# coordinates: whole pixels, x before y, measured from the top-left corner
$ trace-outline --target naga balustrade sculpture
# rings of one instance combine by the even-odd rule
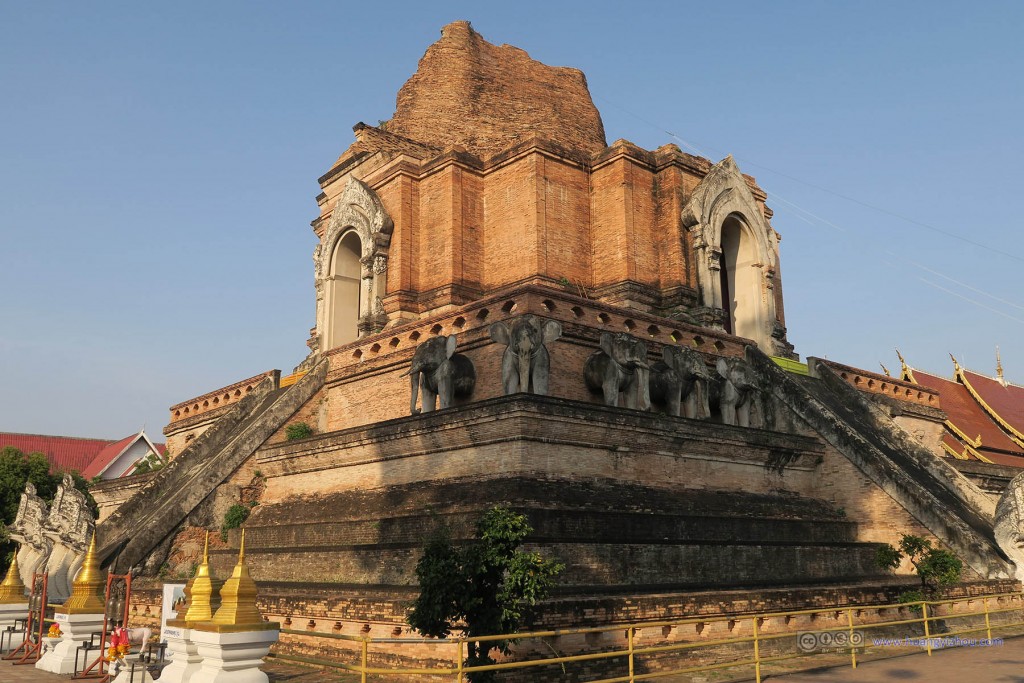
[[[15,520],[9,528],[10,537],[19,543],[18,563],[23,582],[30,586],[33,572],[49,573],[48,594],[54,602],[63,602],[71,593],[72,580],[83,562],[88,543],[94,529],[94,519],[84,494],[76,489],[71,475],[65,475],[56,492],[52,506],[48,506],[31,483],[26,484]]]
[[[1009,483],[997,503],[994,519],[994,535],[998,545],[1016,566],[1016,578],[1024,581],[1024,472],[1015,476]]]
[[[423,342],[416,347],[409,371],[402,376],[409,375],[411,392],[410,411],[412,415],[435,410],[439,401],[440,409],[450,408],[456,396],[463,397],[470,395],[475,385],[475,369],[471,360],[462,354],[455,353],[457,342],[456,335],[433,337]],[[421,409],[417,408],[418,392],[422,392]]]
[[[549,382],[550,358],[546,345],[560,338],[562,333],[561,324],[553,320],[545,320],[526,314],[517,319],[510,325],[504,322],[496,322],[489,327],[489,334],[493,340],[506,346],[502,359],[501,369],[504,392],[507,395],[519,392],[547,395]]]
[[[650,409],[650,396],[649,381],[650,367],[647,361],[647,348],[644,342],[628,334],[604,332],[600,338],[600,351],[595,352],[587,359],[584,369],[584,378],[589,390],[602,393],[605,405],[618,407],[620,392],[624,397],[625,407],[645,411]]]
[[[691,349],[679,346],[664,346],[662,353],[662,361],[657,362],[651,367],[650,390],[652,400],[665,404],[667,414],[674,416],[682,415],[691,419],[705,419],[710,416],[709,397],[711,384],[717,381],[700,354]]]

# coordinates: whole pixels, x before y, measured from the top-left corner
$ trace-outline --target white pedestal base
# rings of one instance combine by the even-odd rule
[[[36,664],[36,668],[53,673],[64,675],[74,673],[76,652],[83,643],[89,641],[92,633],[102,630],[103,614],[65,614],[57,612],[55,616],[55,620],[63,632],[62,640],[52,649],[47,651]],[[79,666],[83,666],[88,664],[79,661]]]
[[[17,619],[26,619],[28,612],[28,602],[23,603],[16,603],[0,604],[0,631],[5,631],[9,626],[13,626]],[[22,644],[24,637],[23,631],[13,632],[3,638],[3,647],[0,652],[10,650],[15,648]]]
[[[189,636],[197,646],[199,655],[202,659],[200,670],[190,678],[190,683],[268,683],[268,677],[259,668],[271,645],[279,639],[278,629],[229,633],[208,632],[192,629]]]
[[[148,672],[142,664],[138,663],[139,655],[131,655],[125,659],[125,664],[120,670],[119,674],[113,679],[113,683],[155,683],[154,679],[150,676]],[[132,661],[136,662],[135,667],[134,676],[132,673]]]
[[[167,658],[171,661],[162,671],[160,677],[161,683],[189,683],[195,673],[199,671],[202,658],[199,654],[197,645],[191,640],[192,629],[168,627],[162,630],[161,638],[167,643]]]

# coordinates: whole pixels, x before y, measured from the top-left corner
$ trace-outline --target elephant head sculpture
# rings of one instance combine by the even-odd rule
[[[520,392],[529,393],[532,385],[532,394],[547,395],[550,363],[549,353],[545,345],[558,339],[562,333],[561,323],[551,320],[544,320],[528,314],[520,317],[510,326],[503,322],[496,322],[489,327],[491,339],[507,346],[502,358],[501,372],[505,395]]]
[[[663,360],[654,364],[651,370],[650,389],[652,399],[665,404],[667,413],[674,416],[682,415],[691,419],[704,419],[710,416],[709,400],[710,384],[714,381],[714,377],[700,354],[689,348],[678,346],[664,346],[663,351]]]
[[[625,407],[633,409],[650,410],[649,374],[650,370],[647,360],[647,348],[644,342],[628,334],[603,332],[600,339],[600,349],[587,359],[584,370],[584,378],[587,385],[592,391],[602,393],[605,405],[618,406],[619,394],[624,393]]]
[[[464,355],[455,353],[457,342],[456,335],[433,337],[418,345],[412,359],[409,371],[411,396],[410,411],[413,416],[421,411],[416,406],[419,391],[422,391],[422,412],[430,412],[434,410],[439,399],[441,410],[450,407],[455,397],[469,396],[475,384],[475,369],[470,359]]]
[[[752,367],[740,358],[721,358],[717,361],[716,368],[723,381],[720,399],[723,424],[745,427],[761,425],[751,423],[757,422],[762,411],[760,403],[760,387]]]

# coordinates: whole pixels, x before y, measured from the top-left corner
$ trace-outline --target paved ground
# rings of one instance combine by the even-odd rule
[[[929,683],[1024,683],[1024,636],[1006,640],[1002,646],[971,648],[963,647],[935,651],[930,658],[923,653],[898,656],[884,660],[861,663],[856,670],[849,667],[797,674],[767,676],[765,680],[774,683],[876,683],[898,681]],[[358,677],[344,676],[302,668],[273,664],[265,667],[273,683],[329,683],[358,680]],[[0,683],[55,683],[71,679],[39,671],[30,666],[13,666],[10,662],[0,661]]]
[[[332,672],[324,672],[309,668],[274,664],[264,665],[264,670],[268,673],[271,683],[347,683],[358,680],[358,676],[342,675]],[[62,676],[40,671],[29,665],[14,666],[11,662],[0,661],[0,683],[59,683],[72,680],[70,676]]]
[[[856,670],[849,666],[813,672],[766,677],[774,683],[872,683],[898,681],[929,683],[961,682],[996,683],[1024,683],[1024,636],[1005,640],[1003,645],[988,647],[961,647],[934,651],[930,657],[923,653],[912,654],[859,664]]]

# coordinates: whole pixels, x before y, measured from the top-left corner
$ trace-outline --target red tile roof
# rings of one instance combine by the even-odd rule
[[[140,435],[135,434],[116,441],[109,440],[59,436],[23,434],[0,432],[0,449],[8,446],[12,446],[26,453],[40,452],[46,455],[51,465],[51,471],[78,471],[88,478],[93,477]],[[165,450],[164,444],[154,444],[159,450]],[[95,474],[85,474],[94,470]]]
[[[111,443],[101,450],[81,473],[84,478],[90,479],[101,473],[103,469],[125,450],[130,445],[140,438],[140,434],[134,434],[119,441]]]
[[[53,470],[76,470],[81,472],[102,450],[112,442],[108,440],[55,436],[8,433],[0,433],[0,448],[12,446],[26,453],[40,452],[47,456]]]
[[[940,392],[943,409],[946,413],[949,421],[969,439],[981,438],[981,445],[975,448],[991,460],[990,451],[996,451],[1024,458],[1024,448],[1012,441],[972,397],[965,386],[955,381],[943,378],[914,369],[914,377],[919,384]],[[1021,461],[1020,465],[1024,465],[1024,460]]]
[[[1005,387],[998,380],[966,370],[962,370],[964,377],[985,403],[1001,418],[1018,432],[1024,433],[1024,387],[1007,383]]]

